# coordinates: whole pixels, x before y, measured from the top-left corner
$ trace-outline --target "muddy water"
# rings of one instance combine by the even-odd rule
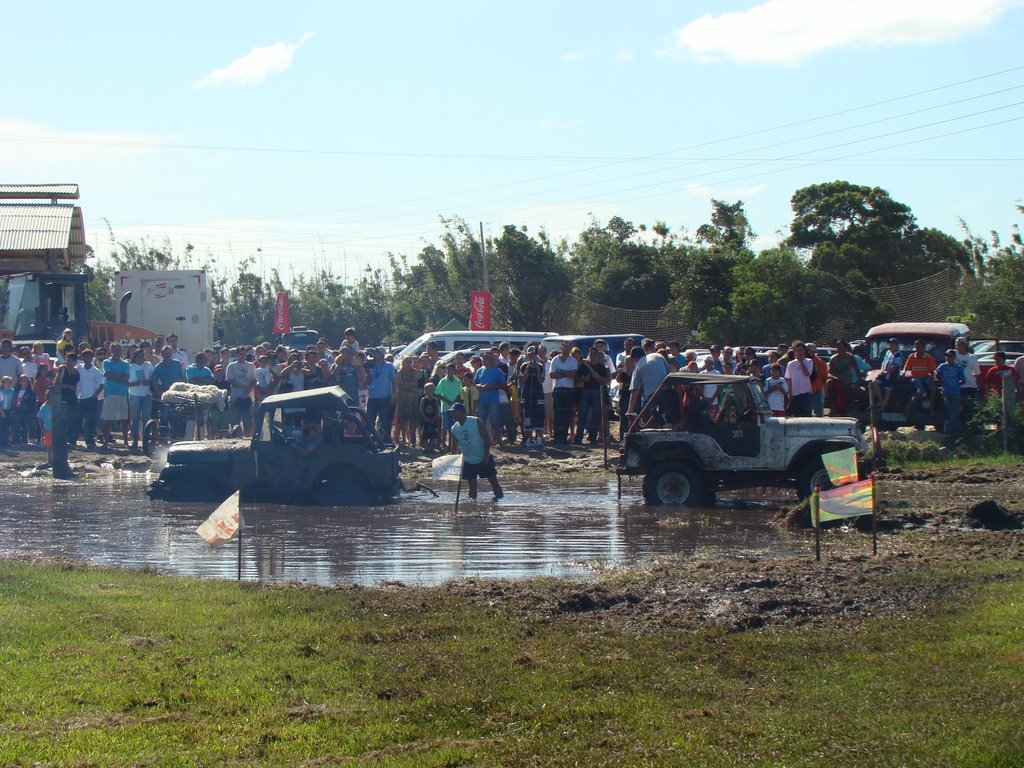
[[[613,481],[574,485],[510,483],[500,503],[461,501],[458,515],[453,513],[454,488],[439,487],[440,499],[420,493],[387,507],[332,509],[262,505],[245,506],[242,548],[242,578],[336,584],[374,584],[385,580],[429,585],[464,577],[583,576],[602,569],[670,553],[704,558],[740,554],[787,554],[806,550],[807,542],[771,526],[769,508],[736,509],[724,502],[711,509],[668,510],[644,506],[635,488],[618,501]],[[76,483],[56,483],[46,480],[10,480],[0,490],[0,556],[21,555],[67,556],[93,563],[152,568],[165,573],[235,579],[238,559],[236,541],[214,550],[196,536],[195,527],[216,506],[149,501],[144,494],[148,476],[129,472],[115,472]]]

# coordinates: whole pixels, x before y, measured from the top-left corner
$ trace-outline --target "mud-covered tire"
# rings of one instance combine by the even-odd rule
[[[651,505],[664,506],[697,506],[703,503],[704,498],[702,477],[693,466],[682,462],[664,462],[657,465],[645,475],[643,483],[643,494],[646,502]]]
[[[375,495],[372,490],[360,481],[350,480],[330,480],[322,483],[314,491],[312,495],[312,501],[314,505],[328,507],[353,506],[368,506],[373,504],[375,500]]]
[[[145,455],[152,457],[159,442],[159,421],[155,419],[151,419],[144,424],[142,435],[142,448]]]
[[[800,499],[808,498],[812,494],[816,487],[825,490],[833,487],[832,483],[820,455],[815,455],[804,463],[799,472],[797,483],[797,494]]]

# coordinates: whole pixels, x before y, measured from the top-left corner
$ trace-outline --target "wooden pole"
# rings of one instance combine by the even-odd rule
[[[51,435],[51,454],[52,458],[51,469],[52,474],[55,479],[69,479],[74,477],[68,461],[68,412],[63,397],[63,380],[66,369],[62,368],[58,372],[53,386],[49,389],[51,413],[53,422],[53,427]]]
[[[820,532],[819,505],[820,491],[817,486],[811,496],[811,507],[812,523],[815,529],[815,541],[816,561],[821,561]]]
[[[606,470],[608,467],[608,453],[609,431],[608,406],[608,389],[607,385],[601,385],[601,403],[603,446],[603,465]]]
[[[457,496],[456,494],[454,513],[456,516],[458,513],[459,503],[461,491],[461,469],[457,487]]]
[[[877,556],[877,482],[876,473],[872,472],[870,477],[872,481],[872,531],[873,555]]]
[[[243,553],[242,544],[244,522],[242,515],[240,498],[239,500],[239,512],[238,535],[238,551],[237,574],[237,580],[241,582],[242,574]]]

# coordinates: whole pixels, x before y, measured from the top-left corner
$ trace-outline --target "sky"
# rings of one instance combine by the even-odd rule
[[[920,224],[960,236],[960,218],[976,232],[1008,232],[1019,216],[1024,118],[1024,2],[1018,0],[754,0],[671,2],[370,3],[290,2],[76,3],[57,1],[7,5],[0,40],[9,62],[0,76],[0,183],[78,183],[89,245],[102,257],[116,240],[168,241],[179,253],[187,242],[229,274],[244,258],[285,277],[324,268],[351,282],[392,254],[411,258],[443,234],[441,219],[457,216],[490,237],[510,223],[572,242],[588,225],[617,216],[648,226],[663,220],[678,234],[708,222],[712,199],[743,201],[761,249],[778,243],[791,224],[791,194],[803,186],[839,179],[884,189],[911,208]]]

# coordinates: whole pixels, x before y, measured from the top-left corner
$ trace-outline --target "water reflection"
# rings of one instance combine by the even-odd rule
[[[804,546],[771,525],[767,509],[670,510],[647,507],[633,491],[617,502],[614,481],[567,484],[514,484],[500,504],[461,502],[458,516],[453,513],[454,493],[446,488],[437,499],[420,495],[388,507],[333,510],[269,505],[246,506],[242,548],[243,578],[328,584],[351,583],[372,584],[387,580],[428,585],[459,577],[577,576],[647,557],[668,554],[699,556],[795,552]],[[54,483],[39,480],[11,481],[0,492],[0,555],[65,555],[93,563],[155,568],[162,572],[218,578],[235,578],[239,551],[235,542],[214,550],[197,537],[193,530],[214,506],[150,501],[143,494],[149,478],[127,472],[78,483]]]

